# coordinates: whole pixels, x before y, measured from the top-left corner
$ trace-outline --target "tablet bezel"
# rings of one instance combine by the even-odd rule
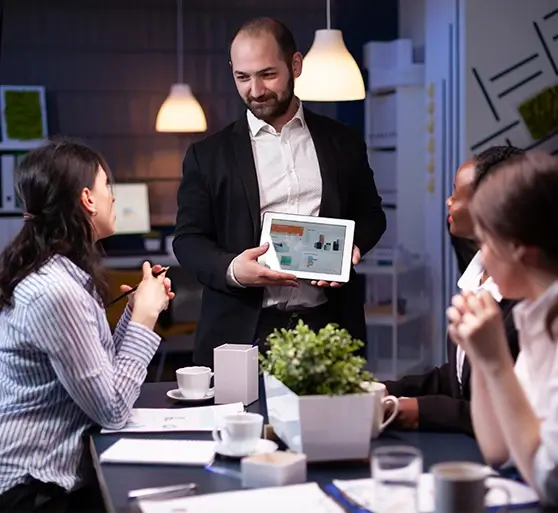
[[[352,264],[352,257],[354,242],[355,221],[351,220],[323,217],[281,213],[277,212],[265,212],[263,217],[260,241],[261,244],[268,242],[271,249],[273,245],[270,232],[272,221],[286,221],[341,226],[345,227],[345,231],[344,246],[342,252],[342,260],[341,273],[336,275],[303,271],[284,270],[279,267],[273,267],[268,264],[266,257],[267,253],[258,258],[259,263],[273,270],[293,275],[300,279],[311,280],[322,280],[330,282],[336,282],[345,283],[349,281]]]

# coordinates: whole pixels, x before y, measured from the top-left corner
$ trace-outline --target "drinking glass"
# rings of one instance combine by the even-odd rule
[[[371,472],[373,480],[373,493],[374,513],[415,513],[419,512],[418,495],[419,480],[423,469],[423,459],[421,451],[411,446],[384,446],[373,450],[371,457]]]

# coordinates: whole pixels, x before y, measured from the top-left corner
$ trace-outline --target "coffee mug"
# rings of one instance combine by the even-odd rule
[[[202,399],[206,397],[210,387],[210,383],[213,373],[209,367],[201,366],[191,366],[177,369],[176,372],[176,378],[179,390],[183,397],[190,399]]]
[[[246,412],[236,414],[228,415],[222,418],[221,422],[221,426],[214,429],[212,434],[215,441],[224,445],[231,453],[241,455],[246,455],[254,451],[261,437],[263,424],[263,416],[259,414]]]
[[[435,513],[484,513],[486,509],[486,493],[491,489],[500,489],[506,494],[506,504],[501,511],[507,511],[511,499],[509,491],[505,487],[496,485],[487,487],[485,481],[488,476],[487,467],[480,464],[469,462],[447,462],[433,465],[430,470],[434,478],[434,493]]]
[[[367,392],[372,394],[374,403],[372,434],[372,438],[377,438],[383,431],[397,416],[399,408],[399,402],[398,398],[392,395],[386,395],[387,391],[386,386],[379,382],[362,382],[361,387]],[[384,420],[385,412],[385,406],[390,403],[393,405],[393,409],[388,418]]]

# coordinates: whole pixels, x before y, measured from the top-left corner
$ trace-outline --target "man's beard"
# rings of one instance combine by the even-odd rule
[[[280,98],[274,92],[267,92],[262,96],[256,99],[253,97],[248,97],[245,103],[249,110],[253,113],[255,117],[264,121],[268,122],[283,116],[288,110],[294,96],[294,78],[291,74],[284,96]]]

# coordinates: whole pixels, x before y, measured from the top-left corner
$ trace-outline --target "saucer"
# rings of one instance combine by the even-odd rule
[[[231,449],[222,443],[218,443],[216,446],[215,451],[217,454],[231,458],[240,458],[251,455],[260,454],[265,454],[272,453],[278,450],[278,445],[274,442],[270,440],[264,439],[260,439],[257,444],[256,448],[252,451],[250,453],[240,454],[232,452]]]
[[[200,398],[190,398],[183,396],[179,388],[167,391],[166,395],[170,398],[177,401],[186,402],[202,402],[214,398],[215,394],[214,388],[210,388],[204,397]]]

